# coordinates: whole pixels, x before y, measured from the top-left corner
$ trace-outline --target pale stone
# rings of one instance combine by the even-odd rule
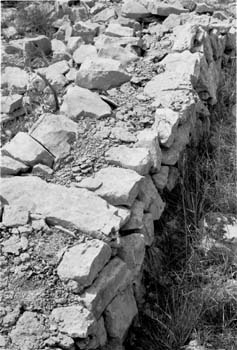
[[[180,175],[179,172],[178,168],[174,167],[169,167],[169,172],[167,184],[166,186],[169,191],[172,191],[176,185]]]
[[[93,117],[100,118],[107,116],[111,114],[111,110],[110,106],[101,99],[98,94],[94,93],[87,89],[82,88],[78,86],[69,87],[69,88],[65,96],[64,95],[64,100],[62,105],[60,111],[64,113],[69,117],[73,119],[76,119],[83,116]]]
[[[106,22],[110,20],[111,19],[116,17],[116,13],[114,9],[112,8],[106,8],[104,9],[98,13],[93,17],[93,21],[98,23],[101,22]]]
[[[134,36],[134,31],[132,28],[123,26],[118,23],[114,22],[115,23],[110,23],[105,32],[106,35],[110,36],[121,37],[125,36],[126,37]]]
[[[136,302],[133,293],[132,288],[128,288],[122,293],[115,297],[106,309],[105,314],[105,318],[106,328],[109,336],[113,338],[117,338],[123,341],[128,330],[134,318],[138,313]]]
[[[1,86],[3,87],[7,85],[8,89],[12,89],[17,92],[19,93],[23,93],[26,91],[29,78],[28,73],[22,69],[21,69],[17,67],[7,67],[6,66],[5,71],[2,75],[1,80]]]
[[[64,158],[66,156],[70,153],[71,145],[76,141],[77,137],[77,124],[65,116],[57,114],[43,114],[40,118],[32,127],[30,131],[30,135],[39,142],[48,150],[58,159]]]
[[[56,92],[60,92],[63,88],[68,82],[65,76],[65,75],[69,70],[70,68],[66,60],[62,60],[60,61],[55,63],[45,68],[38,68],[37,71],[41,74],[45,76],[46,78],[51,84],[56,91]]]
[[[73,60],[74,60],[76,64],[82,64],[85,60],[89,58],[93,58],[97,57],[97,51],[95,46],[93,45],[82,45],[74,51],[73,56]]]
[[[145,208],[143,209],[148,210],[152,213],[153,217],[153,220],[158,220],[160,217],[164,209],[165,205],[165,204],[162,200],[154,184],[150,175],[145,176],[145,180],[141,183],[138,198],[140,200],[144,203]]]
[[[0,193],[3,199],[7,201],[10,205],[20,205],[25,206],[29,209],[31,213],[40,213],[46,219],[47,223],[59,225],[69,229],[77,229],[96,237],[104,236],[108,238],[112,232],[119,230],[121,223],[121,218],[117,216],[117,208],[111,206],[105,201],[91,192],[85,189],[80,189],[73,187],[68,188],[60,185],[47,183],[38,177],[30,176],[25,177],[16,177],[2,178],[1,182],[2,184]],[[136,174],[136,181],[140,181],[140,176]]]
[[[126,129],[123,127],[115,127],[111,129],[111,136],[121,141],[129,143],[134,142],[136,142],[137,139],[135,135],[134,135]]]
[[[67,80],[70,82],[74,82],[76,80],[77,70],[76,68],[71,68],[67,74],[66,75]]]
[[[186,123],[178,127],[175,135],[175,139],[173,144],[172,145],[169,149],[162,149],[162,164],[167,165],[175,165],[178,160],[179,160],[180,154],[185,148],[185,147],[189,142],[190,137],[189,137],[191,129],[191,124],[186,122]]]
[[[96,39],[95,44],[97,50],[106,46],[112,45],[125,47],[129,45],[133,46],[144,47],[144,42],[141,38],[137,37],[112,37],[102,34]]]
[[[122,226],[122,230],[135,230],[140,229],[144,226],[143,225],[144,205],[143,202],[136,200],[135,201],[132,207],[131,208],[131,216],[127,223],[126,224]]]
[[[168,179],[169,171],[169,167],[167,166],[161,166],[161,168],[159,172],[155,174],[152,175],[152,179],[154,183],[158,190],[162,190],[166,187]]]
[[[16,175],[21,172],[26,172],[29,168],[28,166],[23,163],[12,158],[8,156],[3,155],[1,156],[0,167],[0,176],[12,175]]]
[[[122,145],[117,147],[113,147],[108,151],[107,151],[105,155],[107,160],[109,164],[116,165],[124,168],[133,170],[137,172],[137,173],[141,175],[145,175],[149,173],[151,166],[152,163],[149,150],[145,148],[130,148],[124,145]]]
[[[19,255],[21,249],[22,251],[26,250],[28,246],[28,241],[26,237],[22,236],[21,238],[15,235],[13,235],[7,240],[3,242],[2,252],[4,253],[8,253],[16,255]]]
[[[139,1],[130,0],[126,0],[123,5],[121,9],[122,14],[123,16],[135,19],[141,19],[146,17],[149,16],[149,12],[146,7],[142,5]]]
[[[130,209],[129,209],[125,207],[119,206],[121,207],[117,207],[118,211],[117,214],[121,219],[121,227],[125,225],[128,221],[130,219],[131,213]]]
[[[109,167],[102,169],[97,173],[96,172],[95,178],[103,183],[101,187],[97,191],[96,189],[96,194],[107,200],[110,203],[114,205],[124,205],[130,207],[133,203],[138,194],[140,185],[143,177],[138,174],[134,171],[129,169],[116,168],[112,167]]]
[[[135,233],[134,234],[130,234],[126,236],[121,237],[120,242],[121,240],[121,246],[118,250],[118,251],[117,255],[126,263],[128,267],[131,271],[134,277],[138,275],[142,267],[143,262],[145,257],[145,243],[143,234]]]
[[[44,324],[44,320],[43,316],[39,313],[31,312],[26,310],[17,322],[16,327],[12,329],[10,333],[10,337],[12,341],[12,345],[22,350],[34,350],[40,347],[43,338],[42,337],[46,330]]]
[[[29,211],[26,207],[22,206],[14,205],[5,205],[4,207],[4,211],[2,220],[4,225],[7,227],[13,227],[22,226],[28,223],[29,217]]]
[[[151,129],[144,129],[137,134],[137,138],[138,140],[135,145],[135,147],[143,147],[148,149],[150,153],[152,160],[152,172],[155,172],[159,170],[161,165],[161,149],[160,149],[158,136],[156,130],[154,131]]]
[[[83,39],[79,36],[78,37],[74,36],[73,37],[69,37],[67,43],[67,49],[71,54],[77,49],[84,43]]]
[[[85,338],[89,335],[94,333],[96,329],[97,323],[94,317],[91,312],[90,312],[85,308],[77,304],[78,305],[74,305],[65,307],[60,307],[53,310],[50,316],[51,321],[52,325],[56,323],[59,330],[63,333],[73,338]]]
[[[144,226],[142,232],[146,246],[151,246],[154,240],[154,226],[153,215],[150,213],[145,213],[143,218],[143,222]]]
[[[195,12],[199,14],[209,13],[213,13],[214,11],[214,10],[213,6],[207,5],[207,4],[203,2],[204,3],[197,3],[196,5]]]
[[[190,51],[193,49],[195,40],[198,30],[198,25],[190,23],[186,23],[186,24],[179,26],[175,27],[173,31],[173,32],[175,36],[174,44],[172,48],[173,51],[181,52],[185,50],[189,50]]]
[[[14,95],[2,96],[1,99],[1,113],[12,113],[16,110],[20,108],[22,108],[22,96],[17,94],[12,94]]]
[[[91,191],[95,191],[96,190],[100,187],[101,187],[102,183],[102,181],[100,181],[94,178],[86,178],[84,179],[77,184],[76,187],[83,188],[85,188]]]
[[[130,75],[124,71],[120,62],[112,59],[99,57],[95,59],[88,59],[84,61],[79,70],[77,75],[76,84],[82,87],[90,89],[108,90],[110,88],[119,86],[124,83],[130,81]]]
[[[165,2],[164,2],[153,0],[152,1],[146,0],[145,2],[147,3],[148,7],[148,11],[152,12],[150,13],[152,14],[161,16],[166,17],[170,15],[171,14],[179,14],[184,13],[189,11],[183,7],[180,2],[179,0],[168,0]]]
[[[32,174],[37,176],[38,175],[48,176],[53,174],[53,170],[49,167],[45,165],[41,164],[38,164],[34,166],[31,173],[32,173]]]
[[[117,46],[116,44],[111,44],[113,45],[104,45],[106,46],[100,48],[98,52],[98,55],[99,57],[110,58],[120,61],[122,65],[125,65],[129,63],[138,59],[138,56],[132,52],[127,48],[125,48],[121,46]]]
[[[90,21],[85,22],[79,21],[75,23],[73,27],[73,36],[80,36],[86,44],[94,43],[93,42],[94,37],[98,34],[99,27],[98,24],[89,22]]]
[[[53,155],[51,154],[42,146],[29,135],[20,131],[13,139],[2,148],[2,154],[9,156],[16,160],[20,161],[27,165],[32,166],[36,164],[41,163],[49,166],[50,167],[52,166],[54,159]]]
[[[227,38],[226,47],[227,49],[232,50],[236,49],[236,29],[235,27],[231,27],[228,32],[227,34]]]
[[[92,285],[85,292],[79,299],[79,301],[83,302],[87,309],[91,311],[95,316],[97,320],[101,315],[107,306],[119,291],[123,291],[130,284],[132,280],[132,276],[130,271],[127,266],[120,258],[117,257],[113,259],[106,265]]]
[[[158,134],[158,136],[160,143],[166,147],[170,147],[174,141],[175,134],[180,120],[180,116],[179,113],[169,108],[160,108],[156,110],[155,117],[155,122],[152,127],[154,131]]]
[[[60,279],[64,281],[73,280],[77,282],[78,286],[78,290],[82,290],[86,287],[92,284],[94,280],[98,274],[109,260],[111,256],[111,249],[109,245],[99,240],[93,240],[89,241],[76,245],[68,249],[64,254],[62,260],[59,265],[57,269],[58,274]]]

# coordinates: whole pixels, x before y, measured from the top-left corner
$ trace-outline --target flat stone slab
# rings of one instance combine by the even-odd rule
[[[99,240],[94,239],[74,246],[70,248],[64,253],[63,258],[57,269],[58,274],[61,280],[65,281],[72,280],[76,281],[80,290],[92,284],[94,280],[98,274],[111,257],[111,249],[109,245]]]
[[[27,224],[29,219],[29,212],[26,207],[21,206],[17,205],[5,205],[2,219],[3,223],[6,227],[12,227],[23,226]]]
[[[109,167],[102,169],[95,175],[95,179],[96,179],[102,182],[102,186],[97,190],[96,189],[96,194],[107,200],[110,203],[114,205],[124,205],[130,207],[133,203],[138,194],[139,190],[140,182],[142,181],[143,177],[138,174],[134,171],[129,169],[125,169],[112,167]]]
[[[3,147],[1,151],[3,155],[9,156],[18,161],[30,166],[33,166],[39,163],[52,167],[54,159],[53,155],[48,152],[41,144],[36,141],[28,134],[23,132],[18,132],[12,140]]]
[[[136,171],[139,175],[147,175],[150,170],[152,165],[152,161],[150,153],[146,148],[130,148],[124,145],[116,147],[112,147],[109,151],[107,151],[105,155],[109,163],[110,164],[120,166],[124,168],[129,169]]]
[[[90,334],[95,333],[97,323],[94,317],[91,312],[90,312],[85,308],[79,305],[71,305],[73,306],[61,307],[57,308],[53,310],[50,316],[51,322],[53,324],[57,324],[59,330],[63,333],[73,338],[86,338]]]
[[[95,46],[93,45],[82,45],[74,51],[73,56],[73,60],[74,60],[76,64],[81,64],[88,58],[97,57],[97,50]]]
[[[88,59],[84,61],[79,70],[77,75],[76,82],[77,85],[86,88],[90,89],[107,90],[113,87],[117,87],[124,83],[129,81],[131,77],[122,67],[121,63],[119,61],[108,58],[103,58],[99,57],[95,59]]]
[[[26,172],[29,168],[28,166],[23,163],[12,158],[8,156],[3,155],[1,156],[0,169],[0,176],[12,175],[16,175],[21,172]]]
[[[16,177],[2,178],[1,183],[2,184],[0,194],[4,203],[11,205],[21,205],[27,207],[31,213],[40,213],[45,217],[48,223],[57,224],[70,229],[77,229],[85,233],[98,237],[109,236],[111,232],[118,231],[121,223],[121,218],[117,216],[118,209],[110,205],[105,201],[91,192],[85,189],[74,188],[74,187],[69,188],[59,185],[47,183],[38,177],[30,176],[25,177]]]
[[[126,264],[120,258],[116,257],[110,261],[101,272],[91,287],[88,288],[83,295],[79,298],[91,312],[95,315],[97,320],[110,302],[115,296],[119,291],[123,291],[132,281],[132,277],[131,273]]]
[[[101,99],[98,94],[94,93],[87,89],[77,86],[73,86],[75,87],[70,87],[67,91],[66,95],[64,96],[64,100],[60,110],[64,113],[70,118],[76,120],[81,117],[84,116],[99,118],[111,115],[111,110],[110,106]]]
[[[30,131],[30,135],[44,146],[48,150],[58,159],[64,158],[66,156],[70,153],[71,145],[75,140],[76,142],[78,128],[77,124],[65,116],[64,115],[48,114],[43,114],[40,118],[33,126]]]

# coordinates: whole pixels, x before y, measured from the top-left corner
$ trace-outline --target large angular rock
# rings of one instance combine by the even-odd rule
[[[175,165],[178,160],[179,160],[180,154],[185,148],[185,147],[189,142],[190,136],[191,126],[190,122],[186,122],[186,123],[178,127],[176,132],[174,141],[171,147],[167,149],[162,149],[162,164],[167,165]]]
[[[145,243],[143,234],[135,233],[122,237],[121,238],[121,246],[118,250],[118,256],[126,263],[128,267],[132,272],[133,276],[136,277],[139,273],[142,267],[143,262],[145,257]]]
[[[59,330],[63,333],[73,338],[87,338],[88,335],[95,333],[96,329],[97,323],[92,313],[85,308],[79,305],[71,305],[73,306],[61,307],[57,308],[53,310],[50,316],[51,323],[54,324],[56,323]]]
[[[27,311],[25,311],[18,321],[15,328],[10,332],[10,336],[13,346],[18,348],[22,350],[35,350],[39,349],[41,343],[46,330],[44,324],[44,319],[42,315],[38,313]]]
[[[142,228],[143,226],[144,205],[143,202],[136,200],[135,201],[132,207],[131,208],[131,216],[127,223],[121,227],[123,231],[130,230],[138,230]]]
[[[143,177],[138,174],[134,171],[129,169],[116,168],[112,167],[108,167],[100,170],[95,176],[96,180],[102,181],[102,186],[95,192],[100,196],[105,199],[110,203],[114,205],[124,205],[130,207],[133,203],[138,194],[140,185]]]
[[[138,1],[130,0],[126,0],[123,5],[121,9],[121,12],[123,16],[130,18],[137,19],[141,19],[146,17],[150,14],[146,7],[141,3]]]
[[[111,114],[111,110],[110,106],[101,99],[98,94],[94,93],[87,89],[82,88],[78,86],[69,87],[69,88],[65,96],[64,95],[64,100],[60,110],[61,112],[66,114],[69,118],[76,119],[83,116],[93,117],[97,118],[101,118],[107,116]]]
[[[57,92],[61,92],[63,88],[68,82],[65,76],[65,75],[69,70],[70,68],[66,60],[62,60],[60,61],[55,63],[45,68],[39,68],[37,71],[46,77],[46,78]]]
[[[158,220],[160,217],[164,209],[165,205],[165,204],[162,200],[154,184],[150,175],[145,176],[145,181],[142,182],[140,188],[138,199],[142,201],[144,203],[145,209],[146,210],[151,212],[153,216],[153,220]]]
[[[185,25],[181,25],[174,28],[173,33],[174,31],[175,37],[174,44],[172,48],[173,51],[181,52],[185,50],[189,50],[190,52],[193,48],[195,43],[196,36],[198,31],[198,25],[190,23],[186,23]]]
[[[30,135],[39,142],[48,150],[58,159],[64,158],[66,156],[70,153],[71,145],[76,140],[77,136],[77,124],[68,118],[63,115],[49,114],[43,114],[40,118],[33,126],[30,131]]]
[[[180,121],[180,117],[179,113],[168,108],[159,108],[156,110],[155,119],[155,123],[154,123],[152,128],[154,129],[158,136],[161,144],[166,147],[170,147],[174,141],[175,134],[177,130],[178,125]]]
[[[25,165],[25,164],[14,159],[8,156],[1,155],[0,170],[0,176],[12,175],[16,175],[20,173],[21,172],[26,172],[29,168],[29,166]]]
[[[6,96],[2,96],[1,99],[1,113],[12,113],[16,110],[20,108],[22,108],[22,96],[17,94],[13,94],[13,95]]]
[[[93,240],[82,243],[74,246],[68,249],[64,254],[62,260],[57,268],[57,272],[61,280],[65,281],[72,280],[76,281],[78,285],[78,290],[82,290],[86,287],[91,285],[98,274],[111,257],[111,249],[109,245],[99,240],[93,239]]]
[[[16,160],[17,160],[27,165],[31,166],[35,165],[39,163],[47,165],[50,167],[53,165],[54,158],[52,154],[51,154],[42,146],[30,136],[27,133],[19,132],[13,139],[2,148],[2,154],[9,156]]]
[[[98,23],[102,22],[103,23],[108,21],[116,17],[116,13],[114,9],[112,8],[106,8],[104,9],[98,13],[93,17],[93,21]]]
[[[1,84],[2,87],[6,87],[9,89],[11,89],[16,92],[21,94],[25,92],[26,91],[29,78],[28,73],[22,69],[21,69],[17,67],[6,67],[5,71],[2,75]]]
[[[143,235],[146,247],[147,246],[151,246],[154,240],[154,226],[153,215],[150,213],[145,213],[143,219],[143,223],[144,225],[142,231],[141,231]]]
[[[95,40],[95,45],[97,49],[98,50],[108,45],[113,45],[125,47],[129,45],[133,46],[137,46],[141,48],[144,46],[144,42],[141,38],[137,37],[113,37],[102,34],[97,38],[96,42]]]
[[[73,60],[74,60],[76,64],[81,64],[88,58],[92,58],[97,57],[97,50],[95,46],[93,45],[82,45],[74,51],[73,56]]]
[[[71,54],[77,49],[84,43],[83,39],[79,36],[75,36],[73,37],[69,37],[67,43],[67,49]]]
[[[185,9],[181,4],[179,0],[167,0],[166,2],[153,0],[152,1],[146,0],[148,9],[153,15],[157,15],[165,17],[169,16],[171,14],[180,14],[186,12],[188,12],[188,9]]]
[[[70,229],[77,229],[81,231],[97,237],[103,236],[109,238],[110,232],[118,231],[121,223],[121,218],[117,216],[117,209],[111,206],[105,201],[91,192],[85,189],[69,188],[63,186],[48,183],[37,177],[28,176],[26,177],[16,177],[2,178],[1,183],[2,184],[0,194],[3,202],[8,202],[9,205],[21,205],[27,207],[31,213],[39,213],[46,218],[47,222],[51,224],[57,224]]]
[[[4,210],[2,219],[3,223],[6,227],[12,227],[23,226],[27,224],[29,219],[29,210],[25,207],[17,205],[6,205],[5,207],[4,205]]]
[[[113,301],[109,305],[106,309],[105,314],[105,318],[106,328],[109,336],[113,338],[118,338],[122,343],[128,330],[135,316],[137,315],[138,311],[135,299],[133,293],[132,288],[128,288],[122,293],[115,297]]]
[[[107,342],[107,333],[105,327],[104,319],[102,315],[99,320],[98,319],[96,329],[88,338],[84,339],[77,339],[75,342],[79,349],[96,349],[104,346]]]
[[[159,144],[159,140],[157,132],[157,130],[148,129],[144,129],[137,134],[137,138],[138,140],[135,145],[137,147],[143,147],[148,149],[150,153],[152,161],[152,172],[155,172],[159,170],[161,166],[161,150]]]
[[[113,22],[115,23],[110,23],[105,32],[106,35],[116,37],[130,37],[134,36],[134,31],[132,28],[120,25],[119,23]]]
[[[149,150],[148,149],[139,147],[140,148],[130,148],[124,145],[122,145],[117,147],[113,147],[108,151],[107,151],[105,155],[109,163],[110,164],[119,166],[124,168],[133,170],[137,172],[137,173],[141,175],[145,175],[149,173],[152,163],[152,162]]]
[[[25,38],[24,41],[24,50],[26,55],[30,57],[39,56],[42,51],[45,55],[51,54],[50,53],[52,49],[50,40],[47,36],[41,35],[34,38]]]
[[[130,75],[124,71],[120,62],[112,59],[106,58],[99,58],[95,59],[87,59],[81,66],[77,75],[76,82],[77,85],[85,88],[92,89],[106,90],[110,88],[119,86],[124,83],[130,81]]]
[[[79,299],[88,308],[95,316],[97,320],[101,315],[107,306],[119,291],[123,291],[132,281],[132,277],[131,273],[126,264],[120,258],[116,257],[109,262],[101,272],[99,276],[95,281],[92,286],[88,288],[85,292]]]

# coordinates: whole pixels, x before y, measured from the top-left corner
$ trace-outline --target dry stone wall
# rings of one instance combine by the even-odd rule
[[[153,1],[97,2],[93,1],[75,2],[57,0],[56,5],[58,19],[53,23],[58,29],[53,40],[41,36],[34,39],[46,55],[51,49],[56,62],[40,70],[58,92],[64,91],[61,102],[60,112],[55,114],[44,113],[28,132],[19,132],[1,148],[1,175],[2,229],[1,247],[3,272],[8,261],[18,262],[18,268],[14,268],[10,275],[1,274],[2,283],[0,306],[1,327],[0,348],[15,350],[52,349],[121,349],[128,330],[138,313],[144,291],[142,283],[143,265],[147,247],[152,245],[154,238],[154,222],[160,219],[165,208],[164,188],[171,192],[179,178],[178,162],[188,144],[197,143],[202,134],[208,130],[209,120],[209,107],[217,102],[217,92],[223,64],[233,56],[236,42],[236,30],[234,22],[223,13],[216,13],[213,8],[190,1],[173,1],[161,2]],[[57,296],[53,294],[54,302],[47,309],[30,307],[26,300],[24,305],[5,307],[7,285],[12,278],[17,280],[35,252],[28,253],[31,237],[57,228],[73,241],[60,247],[53,269],[61,289],[70,296],[61,303]],[[19,68],[6,68],[2,78],[2,87],[12,89],[15,93],[2,97],[2,110],[6,119],[22,115],[22,100],[29,84],[37,87],[38,91],[46,91],[45,82],[37,76],[29,77],[28,73]],[[103,152],[96,155],[104,161],[91,172],[92,164],[87,148],[85,157],[79,150],[83,145],[80,127],[85,118],[95,121],[93,139],[101,140]],[[20,50],[29,56],[34,56],[32,39],[11,40],[5,47],[4,55]],[[69,167],[73,173],[73,181],[59,181],[57,176],[70,162],[70,156],[75,150],[75,143],[82,161]],[[24,286],[17,285],[18,290],[24,290]]]

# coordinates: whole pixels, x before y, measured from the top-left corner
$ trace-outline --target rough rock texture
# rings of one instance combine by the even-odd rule
[[[39,163],[47,165],[51,167],[53,164],[54,159],[53,155],[46,150],[41,144],[36,141],[29,135],[20,131],[10,142],[3,147],[1,151],[3,155],[9,156],[16,160],[21,162],[27,165],[31,166],[35,165]]]
[[[97,58],[95,59],[86,59],[81,66],[77,75],[76,82],[77,85],[86,88],[91,89],[106,90],[110,88],[119,86],[124,83],[130,80],[130,75],[124,71],[119,61],[107,58]]]
[[[111,303],[107,306],[105,313],[105,319],[107,331],[109,336],[113,338],[118,338],[123,341],[126,334],[135,316],[137,315],[138,311],[135,299],[133,293],[132,288],[128,288],[122,293],[115,297]]]
[[[54,309],[51,314],[51,322],[57,324],[59,330],[63,333],[73,338],[86,338],[90,334],[94,333],[96,329],[96,321],[91,312],[79,305],[74,305],[66,307],[62,307]]]
[[[27,224],[29,219],[29,210],[25,207],[17,205],[6,205],[4,208],[3,219],[2,217],[3,224],[7,227],[14,227],[23,226]]]
[[[1,155],[0,172],[0,176],[12,175],[16,175],[20,173],[21,172],[26,172],[29,168],[28,166],[23,163],[16,160],[8,156]]]
[[[130,169],[136,171],[138,174],[143,175],[147,175],[149,172],[152,164],[149,150],[148,149],[139,147],[140,148],[130,148],[126,146],[121,146],[117,147],[113,147],[106,153],[106,157],[109,163],[110,164],[120,166],[120,167]]]
[[[85,116],[100,118],[110,115],[111,111],[110,106],[101,99],[98,94],[94,93],[87,89],[78,86],[74,86],[69,88],[64,98],[63,103],[61,107],[61,112],[66,114],[70,118],[76,120],[80,117]]]
[[[80,298],[86,306],[95,316],[98,319],[105,309],[106,307],[119,291],[123,291],[131,282],[132,278],[131,273],[126,264],[120,259],[117,257],[112,259],[101,272],[99,276],[91,286],[85,292]]]
[[[157,134],[157,130],[155,128],[155,131],[149,129],[145,129],[137,134],[137,138],[138,140],[135,145],[137,147],[143,147],[148,149],[150,153],[150,155],[152,159],[152,172],[155,172],[159,170],[161,166],[161,156],[162,158],[161,150],[159,144],[160,139],[159,138]]]
[[[68,188],[59,185],[49,184],[36,177],[29,176],[29,177],[2,178],[1,198],[6,201],[11,205],[16,204],[26,206],[31,212],[40,213],[52,224],[59,224],[65,227],[77,228],[83,232],[99,236],[104,234],[108,236],[114,229],[118,230],[121,219],[116,215],[117,209],[109,205],[102,199],[90,192],[84,189]]]
[[[16,110],[20,108],[22,108],[22,96],[17,94],[13,94],[15,95],[6,96],[2,96],[1,99],[1,113],[12,113]]]
[[[77,136],[77,124],[68,118],[62,115],[44,114],[33,126],[30,131],[30,135],[39,142],[48,150],[58,159],[62,158],[70,153],[71,144],[76,140]]]
[[[26,71],[17,67],[6,67],[5,71],[2,75],[1,80],[1,85],[2,87],[6,86],[10,89],[12,89],[16,92],[21,94],[22,93],[26,91],[27,86],[29,77]]]
[[[99,240],[92,240],[87,242],[76,245],[64,253],[62,260],[58,267],[57,271],[59,276],[61,280],[67,281],[71,279],[77,282],[79,289],[82,289],[92,284],[95,278],[110,258],[111,254],[111,250],[110,246],[103,242]]]
[[[95,179],[102,181],[102,186],[95,192],[100,196],[105,199],[110,203],[114,205],[124,205],[130,207],[133,203],[139,191],[139,187],[141,182],[143,178],[138,174],[134,171],[129,169],[116,168],[112,167],[108,167],[100,170],[95,176]]]

